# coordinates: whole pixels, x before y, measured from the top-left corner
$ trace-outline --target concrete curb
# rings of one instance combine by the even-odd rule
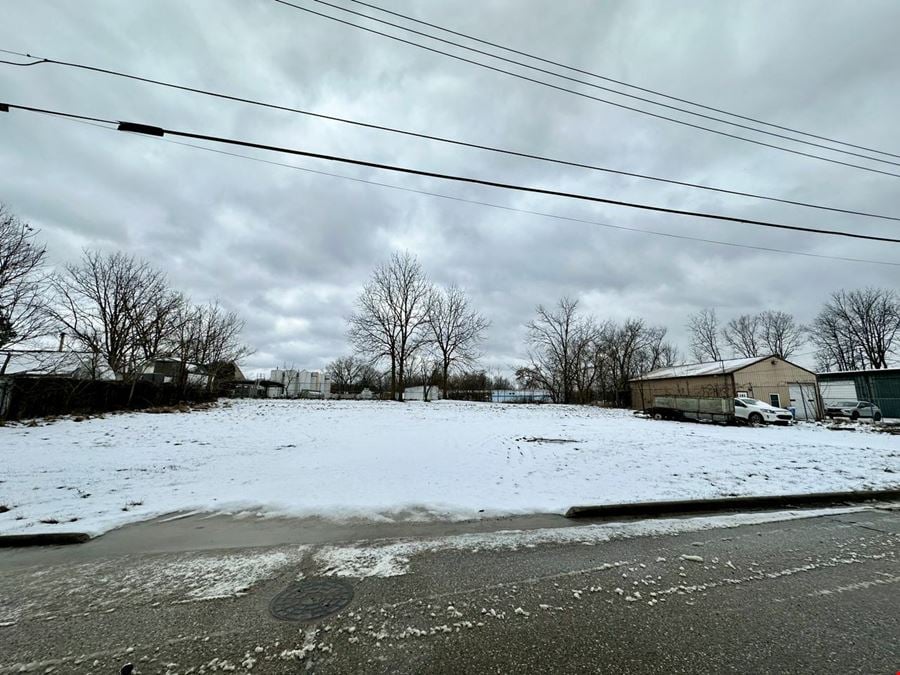
[[[743,511],[785,509],[796,507],[809,508],[870,501],[900,501],[900,489],[822,493],[812,493],[792,495],[755,496],[673,501],[641,502],[631,503],[576,506],[570,507],[564,515],[568,518],[644,517],[663,516],[730,511]]]
[[[91,536],[86,533],[74,532],[59,532],[57,533],[40,533],[28,534],[0,535],[0,548],[40,546],[61,545],[67,545],[84,543],[90,540]]]

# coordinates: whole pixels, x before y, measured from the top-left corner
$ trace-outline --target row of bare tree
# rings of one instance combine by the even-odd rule
[[[374,392],[388,391],[390,387],[390,375],[383,373],[366,360],[355,355],[350,355],[338,358],[329,363],[326,369],[331,382],[331,391],[335,394],[359,394],[364,388]],[[467,398],[461,394],[472,393],[484,394],[493,390],[513,389],[513,383],[500,372],[489,373],[476,367],[474,363],[467,363],[449,372],[447,382],[443,390],[447,396]],[[436,370],[423,372],[414,368],[412,374],[406,376],[405,383],[408,387],[417,386],[427,387],[439,381],[440,375]]]
[[[218,303],[195,304],[182,294],[170,288],[163,273],[144,261],[123,253],[103,253],[86,249],[80,261],[51,272],[46,269],[46,249],[36,241],[33,229],[0,205],[0,349],[9,349],[51,335],[62,333],[81,350],[95,355],[94,363],[104,360],[118,379],[134,380],[142,373],[147,363],[154,359],[169,357],[181,364],[181,385],[186,386],[188,364],[201,364],[207,369],[208,383],[211,388],[222,365],[233,362],[249,353],[240,336],[244,324],[237,314],[225,309]]]
[[[715,308],[706,308],[690,316],[687,326],[691,342],[692,355],[698,362],[722,360],[728,347],[732,356],[746,357],[774,355],[787,359],[796,354],[806,343],[813,346],[818,368],[823,371],[887,368],[891,357],[900,353],[900,298],[893,289],[866,288],[857,290],[833,292],[811,324],[807,326],[798,323],[792,315],[781,311],[765,311],[754,315],[746,314],[733,318],[721,327]]]
[[[620,323],[610,320],[601,321],[579,311],[577,299],[563,298],[554,307],[537,306],[537,317],[527,325],[529,365],[516,370],[516,379],[521,387],[547,389],[556,403],[575,403],[602,400],[617,404],[625,400],[629,380],[654,369],[674,365],[678,360],[678,348],[665,340],[666,328],[647,326],[642,319],[633,318]]]
[[[373,391],[381,391],[385,389],[384,375],[370,363],[354,355],[340,357],[329,363],[326,369],[331,381],[331,392],[338,394],[358,393],[363,389],[367,388]]]
[[[869,368],[880,369],[889,367],[889,357],[900,356],[900,298],[895,291],[888,289],[866,288],[859,290],[834,292],[814,320],[809,331],[810,340],[814,346],[818,367],[823,370],[853,370]]]
[[[349,319],[349,338],[354,351],[370,366],[381,364],[389,365],[391,396],[402,400],[404,387],[412,374],[431,377],[435,373],[445,392],[452,370],[472,365],[479,356],[479,349],[489,322],[473,308],[467,295],[457,286],[437,287],[429,281],[419,261],[411,253],[394,253],[389,262],[377,267],[357,299],[355,311]]]
[[[726,348],[730,349],[732,357],[749,357],[775,355],[785,359],[795,354],[806,341],[807,329],[795,321],[793,316],[782,311],[767,310],[757,314],[745,314],[731,319],[721,327],[715,308],[705,308],[689,317],[687,327],[689,335],[692,356],[699,362],[718,361],[726,357]]]
[[[44,301],[49,275],[45,267],[46,248],[36,241],[36,232],[31,226],[16,217],[0,202],[0,348],[15,346],[45,333],[47,325]]]

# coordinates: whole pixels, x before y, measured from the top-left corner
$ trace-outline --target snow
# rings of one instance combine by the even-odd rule
[[[0,514],[0,534],[76,530],[97,534],[127,523],[184,511],[225,512],[251,511],[274,515],[321,516],[333,518],[452,519],[540,512],[561,513],[573,505],[757,494],[793,493],[895,487],[900,483],[900,445],[896,437],[863,429],[849,435],[806,423],[790,427],[726,427],[645,420],[624,411],[590,407],[449,402],[401,404],[375,401],[238,401],[208,410],[177,414],[128,413],[85,420],[62,419],[39,426],[11,425],[0,428],[0,503],[10,510]]]
[[[647,374],[638,379],[645,380],[700,376],[731,373],[769,358],[767,355],[760,357],[754,357],[730,359],[710,362],[680,365],[658,369]]]
[[[275,576],[284,569],[300,564],[310,549],[305,546],[286,546],[267,550],[252,549],[224,552],[194,552],[177,556],[154,554],[138,560],[104,559],[84,563],[36,566],[22,576],[12,594],[0,597],[0,627],[14,625],[22,619],[45,619],[59,610],[53,602],[61,597],[87,611],[111,613],[120,610],[125,610],[137,600],[150,605],[192,603],[244,595],[254,586]]]
[[[114,375],[106,363],[99,359],[93,353],[69,351],[10,351],[0,353],[0,368],[6,363],[4,374],[71,375],[88,377],[92,374],[100,379],[114,379]]]
[[[613,540],[647,536],[675,535],[721,528],[727,528],[862,511],[864,507],[850,507],[839,509],[822,509],[683,518],[662,519],[556,528],[545,528],[525,531],[514,530],[489,533],[467,534],[421,539],[413,539],[346,545],[325,545],[316,550],[311,557],[322,575],[357,578],[402,576],[409,572],[410,560],[418,555],[448,551],[467,551],[518,550],[547,544],[558,545],[578,544],[592,546]],[[608,569],[625,565],[622,561],[599,564],[596,569]],[[685,554],[679,558],[702,563],[703,557]]]

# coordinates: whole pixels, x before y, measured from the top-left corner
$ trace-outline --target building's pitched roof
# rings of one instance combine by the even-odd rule
[[[631,381],[665,379],[706,376],[732,373],[771,357],[766,356],[732,359],[710,362],[681,365],[658,369]]]
[[[70,351],[24,351],[11,353],[5,371],[5,375],[44,375],[71,376],[87,374],[91,374],[98,379],[112,379],[113,375],[109,367],[104,360],[90,353]],[[6,359],[7,353],[0,353],[0,367]]]

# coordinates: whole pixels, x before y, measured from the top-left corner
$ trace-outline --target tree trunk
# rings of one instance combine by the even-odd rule
[[[396,364],[396,358],[392,353],[391,358],[391,382],[390,387],[391,399],[396,400],[397,373]]]

